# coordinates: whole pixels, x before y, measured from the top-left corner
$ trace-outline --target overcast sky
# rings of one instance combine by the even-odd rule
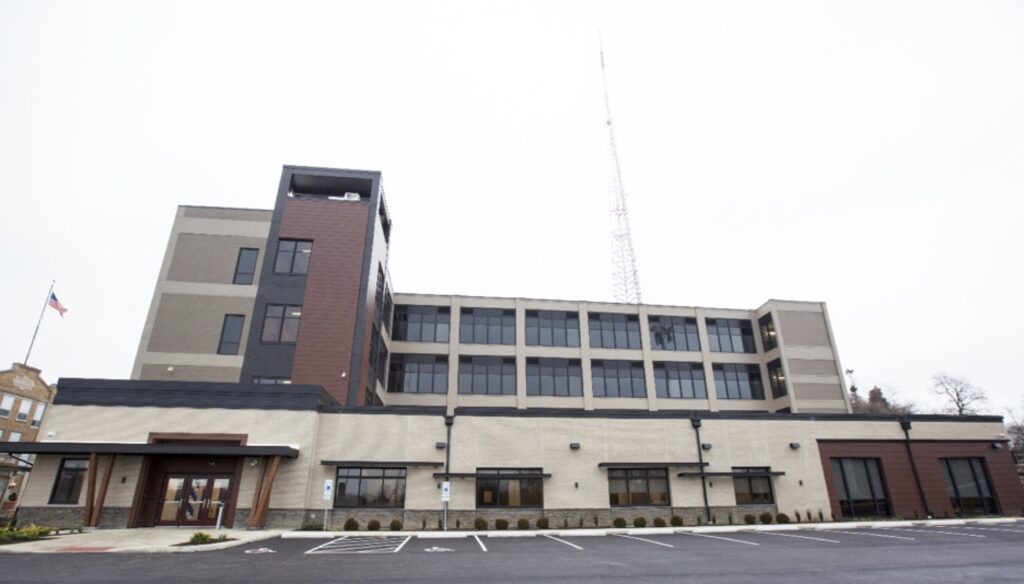
[[[1024,2],[578,2],[438,3],[416,2],[61,2],[0,0],[0,190],[3,200],[0,360],[22,361],[51,279],[69,312],[64,319],[48,310],[31,361],[51,382],[62,376],[124,378],[129,375],[177,204],[271,208],[283,164],[381,170],[394,222],[390,271],[397,291],[594,300],[612,299],[607,198],[607,145],[598,56],[598,28],[603,32],[611,96],[645,303],[754,309],[769,298],[827,301],[843,368],[854,368],[859,386],[881,385],[929,410],[940,406],[927,392],[930,375],[941,370],[967,377],[991,394],[990,412],[1023,405],[1024,305],[1024,139]]]

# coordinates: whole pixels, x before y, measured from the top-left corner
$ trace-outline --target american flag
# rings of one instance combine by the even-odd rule
[[[48,303],[49,306],[55,309],[60,313],[61,317],[69,310],[63,306],[57,298],[55,294],[51,292],[50,297]]]

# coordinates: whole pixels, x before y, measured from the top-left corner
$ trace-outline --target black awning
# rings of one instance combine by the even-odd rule
[[[298,449],[282,445],[255,445],[247,446],[227,444],[187,443],[158,443],[154,444],[103,442],[0,442],[0,452],[22,454],[83,454],[166,455],[217,456],[282,456],[288,458],[296,458],[299,453]]]
[[[603,462],[598,464],[599,468],[636,469],[645,469],[675,467],[698,467],[707,466],[708,463],[694,462]]]
[[[444,467],[444,462],[424,461],[347,461],[321,460],[319,464],[328,466],[349,467],[374,468],[407,467]]]
[[[546,479],[552,476],[550,473],[537,472],[529,473],[520,473],[516,474],[510,473],[506,473],[500,474],[492,472],[462,473],[448,473],[440,472],[432,474],[434,478],[455,478],[478,479]]]
[[[697,478],[702,477],[767,477],[784,476],[786,472],[780,471],[772,471],[730,471],[708,472],[684,472],[678,473],[677,477],[692,477]]]

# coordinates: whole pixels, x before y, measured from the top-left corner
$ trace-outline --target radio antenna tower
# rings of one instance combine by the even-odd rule
[[[613,270],[613,293],[616,302],[641,304],[641,293],[636,260],[630,226],[626,192],[623,184],[610,105],[603,49],[603,40],[599,40],[601,69],[606,109],[606,121],[609,137],[609,210],[611,234],[611,255]]]

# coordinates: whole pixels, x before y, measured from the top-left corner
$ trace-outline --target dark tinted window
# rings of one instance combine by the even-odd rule
[[[283,377],[255,376],[254,375],[252,382],[256,384],[290,384],[291,382],[290,378]]]
[[[997,514],[998,510],[982,458],[944,458],[940,460],[943,471],[951,504],[959,516],[965,516]]]
[[[526,370],[527,380],[527,395],[536,396],[582,396],[582,381],[581,362],[577,359],[562,359],[528,358]]]
[[[463,394],[511,395],[516,393],[515,357],[467,356],[460,356],[459,363],[459,370],[458,393]]]
[[[612,360],[592,360],[592,371],[593,393],[594,397],[628,397],[639,398],[646,397],[643,362],[639,362]]]
[[[57,475],[51,494],[50,504],[77,504],[79,500],[85,473],[88,468],[88,459],[73,459],[67,458],[62,460]]]
[[[267,304],[261,340],[268,342],[296,342],[302,310],[302,306]]]
[[[778,346],[777,335],[774,323],[770,313],[761,317],[758,321],[762,341],[763,349],[766,352],[777,347]]]
[[[774,504],[773,493],[770,476],[748,477],[740,475],[733,478],[736,500],[737,505],[768,504]],[[765,472],[771,469],[764,467],[744,467],[740,468],[734,467],[733,472]]]
[[[236,268],[233,280],[233,284],[252,284],[254,280],[258,256],[258,249],[250,248],[241,248],[238,257],[236,264]]]
[[[772,392],[772,397],[777,398],[784,396],[788,393],[783,367],[780,359],[775,359],[767,364],[767,371]]]
[[[711,352],[756,353],[753,336],[751,321],[734,319],[706,319],[709,347]]]
[[[406,468],[337,468],[337,484],[334,507],[404,507],[404,502],[406,483]]]
[[[443,394],[447,392],[448,384],[448,357],[435,355],[395,354],[391,356],[388,392],[412,393]]]
[[[524,478],[517,478],[517,475],[530,474],[537,475],[541,474],[541,469],[537,468],[511,469],[493,469],[479,468],[477,473],[496,475],[508,475],[497,478],[476,478],[477,494],[477,507],[534,507],[539,508],[543,506],[543,479],[538,477]]]
[[[669,495],[667,469],[618,469],[608,468],[610,503],[611,507],[636,506],[669,506]]]
[[[649,330],[652,349],[657,350],[700,351],[697,322],[695,318],[671,316],[649,316]]]
[[[244,321],[244,315],[225,315],[218,350],[218,354],[231,355],[237,355],[239,351]]]
[[[580,347],[580,327],[578,313],[561,311],[527,310],[525,316],[525,323],[526,345],[533,346]]]
[[[707,399],[705,376],[702,364],[698,363],[654,362],[654,372],[657,396],[662,398]]]
[[[842,518],[887,517],[891,515],[890,506],[882,476],[879,459],[869,458],[832,458],[831,463],[833,479],[839,501]]]
[[[450,315],[450,308],[433,306],[397,305],[394,309],[394,322],[393,339],[397,340],[423,342],[442,342],[447,343],[449,339]]]
[[[468,308],[462,308],[460,312],[460,342],[471,344],[496,344],[511,345],[515,344],[515,311],[510,309]]]
[[[763,386],[758,366],[749,364],[714,364],[713,369],[715,380],[716,394],[719,399],[764,399]]]
[[[629,349],[641,349],[639,320],[636,315],[605,313],[589,313],[588,318],[590,345],[593,348]]]
[[[312,241],[302,240],[289,240],[283,239],[279,241],[277,254],[275,260],[274,272],[280,274],[307,274],[310,260],[312,245]]]

